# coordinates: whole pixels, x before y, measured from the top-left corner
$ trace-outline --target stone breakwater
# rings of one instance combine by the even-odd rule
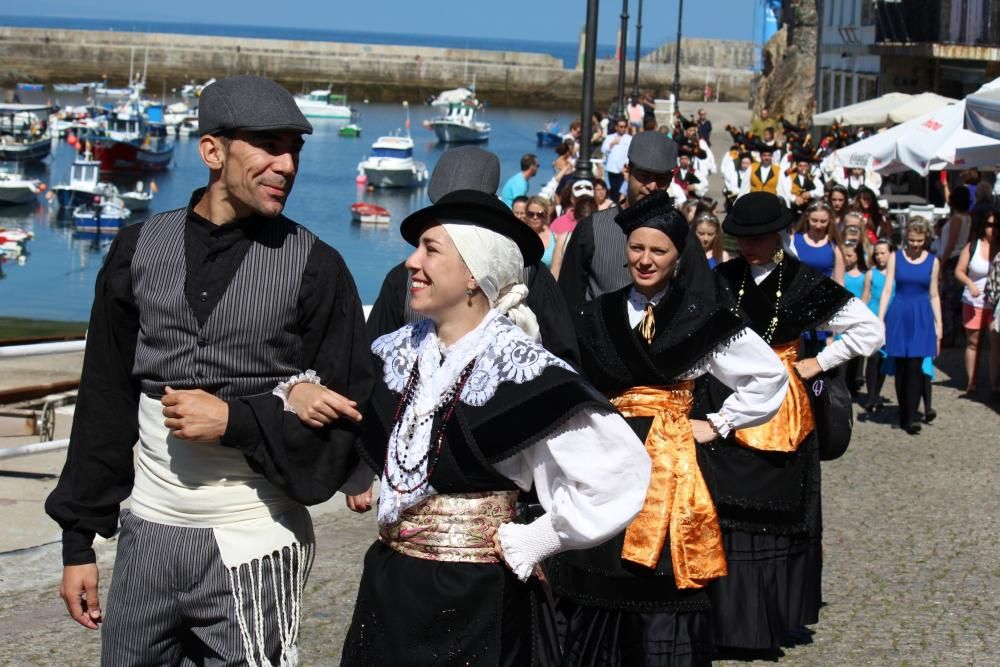
[[[421,100],[442,90],[468,84],[474,75],[479,95],[493,106],[573,108],[579,104],[583,71],[565,68],[561,60],[548,54],[461,49],[151,33],[0,27],[0,59],[5,65],[0,75],[0,86],[24,81],[70,82],[108,79],[111,86],[126,84],[131,62],[139,73],[147,60],[147,89],[152,93],[185,83],[239,74],[258,74],[278,80],[293,91],[329,85],[336,91],[346,90],[350,98],[384,102]],[[707,80],[719,85],[724,99],[747,100],[753,73],[725,63],[719,65],[682,66],[682,97],[699,98]],[[598,109],[616,95],[618,64],[613,60],[599,60],[596,74],[595,95]],[[640,71],[640,86],[667,93],[673,82],[673,66],[643,62]],[[627,91],[631,86],[632,68],[629,64]]]

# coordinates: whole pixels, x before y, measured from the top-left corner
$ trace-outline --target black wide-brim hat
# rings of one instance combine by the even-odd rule
[[[516,217],[506,205],[494,196],[477,190],[464,189],[450,192],[440,197],[434,204],[413,213],[403,220],[400,227],[401,235],[407,242],[416,247],[421,234],[428,225],[446,220],[452,223],[482,227],[513,240],[519,248],[526,266],[538,263],[544,252],[543,244],[535,231]]]
[[[780,197],[766,192],[751,192],[737,199],[733,205],[722,226],[725,233],[735,237],[745,237],[769,234],[787,229],[794,219],[791,212]]]

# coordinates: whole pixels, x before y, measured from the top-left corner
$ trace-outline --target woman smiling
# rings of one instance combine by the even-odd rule
[[[366,467],[380,473],[379,538],[367,552],[353,619],[343,650],[343,665],[435,664],[444,655],[457,664],[532,665],[533,591],[526,582],[543,559],[565,550],[591,547],[620,531],[640,509],[649,477],[650,462],[642,444],[611,404],[562,361],[539,345],[536,317],[523,303],[528,289],[520,282],[524,265],[539,261],[543,247],[536,232],[519,220],[495,197],[474,190],[457,190],[403,220],[401,233],[416,248],[405,263],[412,276],[410,307],[429,318],[378,338],[371,347],[381,376],[372,397],[361,456]],[[517,496],[533,487],[545,514],[529,523],[514,523]],[[315,401],[323,402],[326,391],[305,386]]]

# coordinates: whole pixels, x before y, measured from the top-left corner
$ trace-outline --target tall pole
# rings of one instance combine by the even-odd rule
[[[628,0],[622,0],[622,11],[620,16],[621,22],[620,34],[619,63],[618,90],[618,115],[625,115],[625,85],[627,53],[628,7]]]
[[[681,52],[682,24],[683,6],[685,0],[679,0],[676,46],[675,61],[675,68],[673,86],[672,90],[675,103],[675,112],[679,107],[680,85],[680,75],[679,71]]]
[[[592,110],[596,61],[598,13],[598,0],[587,0],[587,8],[585,46],[583,68],[583,89],[582,93],[580,149],[574,176],[578,179],[593,179],[592,166],[590,162],[591,148],[591,139],[593,134],[592,119]]]
[[[643,0],[639,0],[638,5],[638,13],[636,29],[635,59],[634,66],[634,73],[632,89],[632,94],[633,99],[637,99],[639,94],[638,84],[639,80],[639,71],[640,51],[641,39],[642,17]]]

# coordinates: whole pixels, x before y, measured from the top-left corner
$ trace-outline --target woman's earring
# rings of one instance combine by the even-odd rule
[[[466,291],[467,295],[467,304],[470,308],[473,304],[473,297],[475,293],[475,287],[468,287]]]
[[[776,264],[780,264],[784,258],[784,249],[779,247],[775,252],[773,256],[773,260]]]
[[[673,271],[673,277],[675,278],[679,275],[680,269],[680,264],[679,260],[676,264],[675,262],[675,267]]]

